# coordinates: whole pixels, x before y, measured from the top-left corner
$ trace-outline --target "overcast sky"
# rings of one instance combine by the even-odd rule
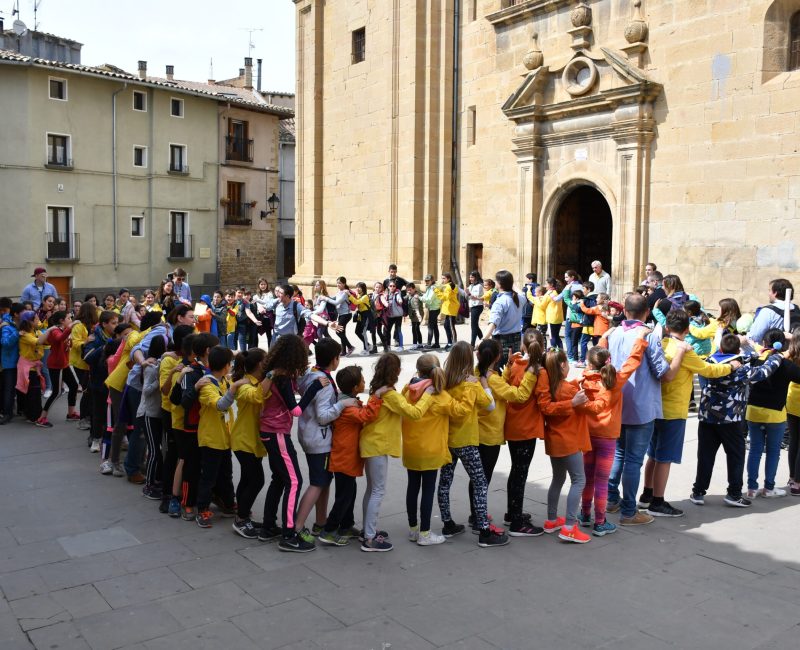
[[[148,74],[164,77],[166,64],[175,65],[175,78],[202,81],[209,79],[209,64],[213,58],[213,76],[218,80],[236,76],[248,53],[248,29],[264,29],[252,33],[254,67],[256,58],[263,58],[262,90],[295,91],[295,4],[289,0],[112,0],[41,0],[38,13],[39,30],[83,42],[82,61],[85,65],[113,64],[135,74],[139,59],[148,61]],[[21,18],[30,29],[34,27],[33,0],[19,0]],[[11,27],[14,0],[0,0],[0,11],[7,29]]]

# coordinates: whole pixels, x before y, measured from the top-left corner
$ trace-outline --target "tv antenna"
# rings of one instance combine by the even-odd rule
[[[34,0],[34,31],[38,31],[39,27],[38,17],[38,10],[43,0]]]
[[[242,31],[248,31],[248,57],[252,57],[252,50],[256,47],[253,41],[252,36],[254,32],[260,32],[265,30],[262,28],[238,28]]]

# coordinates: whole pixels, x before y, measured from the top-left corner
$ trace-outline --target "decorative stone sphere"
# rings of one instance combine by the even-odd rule
[[[523,58],[523,64],[527,70],[532,71],[537,69],[543,65],[544,59],[542,51],[538,48],[538,34],[534,33],[532,39],[532,43],[530,48]]]
[[[631,44],[645,41],[648,34],[648,26],[646,22],[642,20],[636,19],[631,22],[625,29],[624,34],[626,40]]]
[[[571,22],[574,28],[585,27],[591,26],[592,18],[592,12],[590,7],[584,4],[580,4],[573,9],[570,15]]]

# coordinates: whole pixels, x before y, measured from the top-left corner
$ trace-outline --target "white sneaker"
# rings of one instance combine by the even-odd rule
[[[101,474],[106,475],[111,475],[113,471],[113,465],[110,460],[106,460],[101,463],[100,468]]]
[[[442,535],[430,531],[419,532],[419,536],[416,543],[420,546],[438,545],[444,543],[447,539]]]
[[[759,495],[765,498],[771,498],[784,497],[788,493],[783,489],[777,487],[771,490],[768,490],[765,488],[760,491]]]
[[[758,496],[760,495],[760,491],[756,489],[748,489],[746,496],[746,498],[750,500],[754,499]]]
[[[91,444],[90,451],[92,453],[98,453],[100,450],[100,440],[94,439]]]
[[[113,476],[118,477],[123,477],[127,475],[123,467],[122,463],[111,464],[113,469],[112,472]]]
[[[48,389],[44,391],[43,396],[44,399],[48,399],[50,398],[52,394],[52,390]]]
[[[402,346],[397,346],[396,348],[395,346],[395,351],[399,352],[403,352],[404,351],[404,347]]]
[[[358,353],[362,356],[368,356],[370,355],[370,351],[368,350],[362,350],[362,351]]]
[[[419,526],[409,527],[408,540],[412,542],[417,542],[419,537]]]

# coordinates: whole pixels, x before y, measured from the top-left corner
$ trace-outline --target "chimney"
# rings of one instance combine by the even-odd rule
[[[174,81],[174,66],[172,65],[166,65],[166,77],[168,81]]]
[[[262,59],[258,57],[257,62],[257,91],[261,93],[262,73]]]
[[[249,89],[253,89],[252,58],[247,56],[244,61],[245,61],[244,76],[244,88]]]
[[[147,62],[139,59],[138,64],[138,75],[140,79],[145,79],[147,75]]]

